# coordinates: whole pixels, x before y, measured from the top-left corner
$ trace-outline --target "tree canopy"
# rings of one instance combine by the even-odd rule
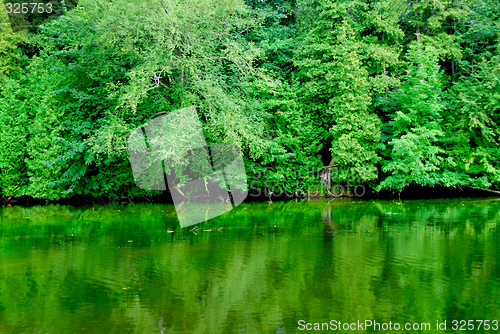
[[[362,182],[377,191],[402,191],[410,186],[500,189],[500,22],[500,4],[494,0],[339,0],[220,0],[164,0],[160,1],[130,0],[81,0],[75,8],[28,31],[12,32],[4,7],[0,9],[0,189],[3,196],[24,196],[52,200],[78,196],[120,198],[148,197],[155,193],[135,187],[127,149],[127,138],[135,128],[158,116],[184,107],[195,106],[208,142],[234,144],[243,152],[249,178],[257,188],[280,189],[291,192],[320,184],[320,177],[286,172],[300,170],[314,171],[327,166],[353,172],[332,174],[332,182]]]

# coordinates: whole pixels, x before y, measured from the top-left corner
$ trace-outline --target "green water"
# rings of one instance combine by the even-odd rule
[[[500,320],[500,202],[495,199],[373,202],[341,200],[243,204],[227,214],[200,225],[198,230],[180,229],[172,205],[114,205],[79,208],[60,206],[0,208],[0,333],[299,333],[299,319],[309,323],[364,321],[370,319],[380,322],[405,323],[431,323],[432,329],[426,333],[436,332],[436,321],[447,321],[448,332],[454,320]]]

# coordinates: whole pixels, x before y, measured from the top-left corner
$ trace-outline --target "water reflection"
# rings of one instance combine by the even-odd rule
[[[0,210],[0,333],[42,332],[50,333],[298,333],[297,321],[303,319],[309,322],[328,322],[333,319],[344,322],[370,319],[389,322],[431,322],[447,319],[496,319],[500,311],[500,274],[498,225],[500,218],[497,200],[459,200],[396,202],[365,202],[349,200],[327,202],[321,201],[242,204],[232,211],[200,226],[196,231],[179,228],[173,207],[157,205],[114,205],[90,208],[55,206],[23,208],[14,206]]]
[[[331,206],[327,204],[322,210],[321,214],[321,218],[324,224],[323,234],[324,236],[324,240],[327,240],[332,239],[335,233],[335,229],[332,223],[331,210]]]

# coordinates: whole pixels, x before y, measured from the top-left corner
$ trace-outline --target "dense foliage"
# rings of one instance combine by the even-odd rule
[[[196,106],[208,142],[230,143],[238,146],[243,152],[252,189],[281,189],[292,193],[301,188],[303,194],[321,182],[318,173],[325,165],[333,166],[332,182],[363,182],[377,191],[389,190],[397,193],[410,186],[468,187],[495,190],[500,187],[500,22],[500,4],[495,0],[290,0],[220,0],[169,0],[152,2],[141,0],[81,0],[76,8],[55,19],[27,31],[12,33],[4,8],[0,9],[0,191],[3,196],[24,196],[53,200],[81,195],[90,197],[123,198],[145,197],[154,194],[135,187],[128,156],[127,139],[132,130],[159,115],[192,105]]]

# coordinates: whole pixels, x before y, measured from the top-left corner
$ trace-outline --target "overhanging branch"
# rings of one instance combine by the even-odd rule
[[[165,11],[167,15],[169,14],[167,8],[166,7],[161,0],[159,0],[159,2]]]
[[[485,188],[475,188],[471,186],[467,186],[467,187],[472,189],[485,191],[497,194],[500,194],[500,191],[497,191]]]

